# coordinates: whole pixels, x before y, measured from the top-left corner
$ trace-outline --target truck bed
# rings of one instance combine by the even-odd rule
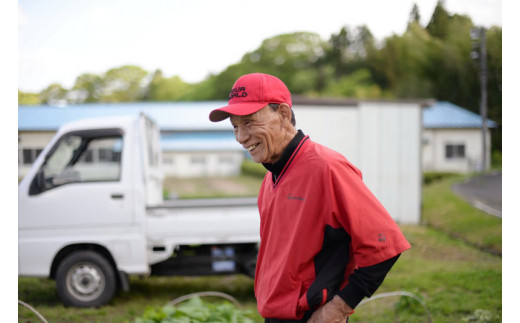
[[[147,207],[146,234],[148,241],[149,258],[151,264],[164,260],[171,256],[174,250],[180,246],[211,244],[234,244],[259,242],[259,216],[256,198],[218,198],[216,199],[168,200],[159,205]]]

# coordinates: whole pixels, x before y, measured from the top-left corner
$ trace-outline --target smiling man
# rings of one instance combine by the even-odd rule
[[[381,284],[400,254],[411,247],[391,217],[362,181],[361,172],[342,155],[313,141],[301,131],[297,130],[290,92],[281,80],[268,74],[255,73],[242,76],[235,83],[230,93],[227,106],[213,110],[209,117],[214,123],[230,118],[236,139],[250,154],[253,161],[263,164],[268,171],[261,186],[258,198],[261,243],[259,250],[255,278],[255,292],[258,310],[268,323],[277,322],[345,322],[364,297],[370,297]]]

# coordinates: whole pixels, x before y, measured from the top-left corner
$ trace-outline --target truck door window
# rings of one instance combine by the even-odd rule
[[[60,141],[56,147],[46,159],[35,179],[36,183],[31,187],[30,194],[36,194],[65,184],[83,182],[119,181],[121,172],[121,167],[122,135],[113,135],[101,137],[94,137],[81,135],[69,135]]]

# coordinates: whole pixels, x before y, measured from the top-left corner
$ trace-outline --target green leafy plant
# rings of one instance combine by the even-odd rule
[[[185,302],[175,306],[166,306],[159,308],[148,307],[145,311],[142,317],[135,319],[135,323],[170,323],[174,322],[179,323],[220,322],[225,323],[229,322],[238,323],[253,323],[254,321],[250,317],[251,313],[248,311],[244,311],[227,302],[215,303],[204,302],[200,297],[193,297]]]

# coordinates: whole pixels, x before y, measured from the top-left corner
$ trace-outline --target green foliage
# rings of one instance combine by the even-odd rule
[[[492,152],[491,161],[491,168],[501,170],[502,168],[502,152],[500,151],[494,151]]]
[[[64,101],[65,101],[67,93],[67,90],[63,88],[60,84],[56,83],[53,83],[40,93],[40,99],[43,104],[59,104]]]
[[[103,78],[98,75],[89,73],[85,73],[77,77],[74,85],[72,90],[77,91],[78,101],[82,103],[91,103],[96,102],[100,99],[103,89]]]
[[[400,296],[399,300],[394,304],[394,309],[399,312],[407,312],[411,314],[422,315],[427,315],[426,311],[422,305],[419,301],[411,297],[407,296]],[[416,297],[420,299],[425,304],[423,297],[417,291],[411,293]]]
[[[343,76],[336,82],[330,82],[323,92],[328,96],[335,97],[347,97],[363,99],[364,98],[378,98],[382,96],[382,91],[378,85],[373,83],[369,69],[360,69],[348,75]]]
[[[190,85],[182,81],[181,77],[175,76],[168,78],[164,78],[161,70],[157,70],[152,77],[152,79],[147,88],[147,92],[145,94],[145,99],[151,101],[178,101],[183,99],[185,95],[189,92]]]
[[[314,84],[309,85],[308,80],[305,87],[294,77],[299,71],[306,70],[314,71],[310,73],[316,73],[317,66],[320,60],[325,54],[326,44],[317,33],[305,32],[297,32],[289,34],[283,34],[264,40],[259,48],[247,54],[242,58],[241,63],[234,67],[235,71],[241,71],[233,77],[233,81],[227,85],[226,94],[229,92],[230,88],[229,84],[233,84],[237,77],[245,73],[258,72],[262,72],[274,75],[283,80],[290,89],[294,88],[293,93],[301,93],[309,91]]]
[[[142,83],[148,73],[143,69],[137,66],[130,65],[120,67],[111,69],[106,72],[103,78],[103,91],[100,100],[104,102],[129,102],[141,100],[144,96],[143,94]]]
[[[246,159],[242,162],[241,169],[241,174],[244,175],[256,177],[262,179],[263,179],[267,171],[265,167],[262,164],[253,162],[253,161]]]
[[[419,24],[420,22],[420,16],[419,9],[416,3],[415,2],[410,13],[408,25],[409,26],[413,24]]]
[[[135,319],[135,323],[174,323],[172,322],[187,323],[212,322],[216,323],[220,322],[225,323],[231,322],[242,323],[253,323],[251,317],[251,312],[240,310],[228,302],[218,303],[210,303],[202,301],[199,297],[194,297],[185,302],[175,306],[167,306],[160,308],[147,307],[143,317]]]
[[[444,0],[439,0],[435,8],[431,18],[426,28],[431,35],[441,39],[445,39],[449,34],[448,28],[450,21],[450,16],[445,8],[444,4]]]
[[[36,105],[41,103],[39,95],[36,93],[23,92],[19,90],[18,91],[18,104],[21,105]]]
[[[435,181],[456,176],[460,176],[456,173],[442,172],[424,172],[423,175],[423,184],[428,185],[426,184],[430,184]]]

